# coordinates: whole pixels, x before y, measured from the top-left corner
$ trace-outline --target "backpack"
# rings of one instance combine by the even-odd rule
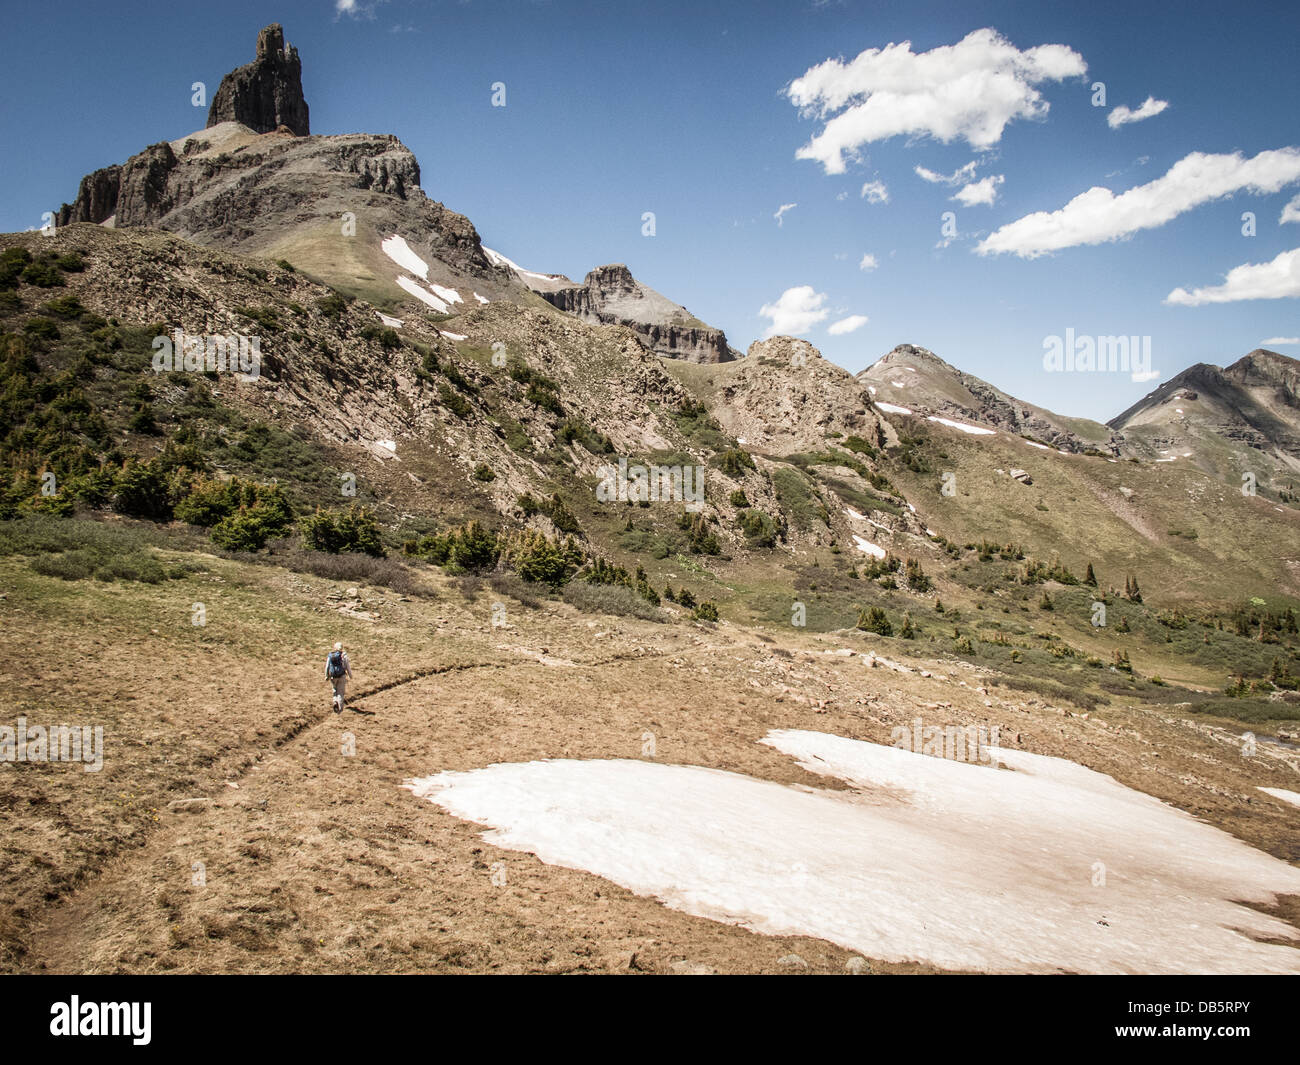
[[[327,678],[334,679],[344,676],[346,672],[343,662],[343,653],[339,651],[332,651],[329,655],[327,661]]]

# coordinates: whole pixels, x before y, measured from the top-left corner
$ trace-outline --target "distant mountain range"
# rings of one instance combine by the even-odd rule
[[[707,464],[719,480],[706,516],[720,549],[746,559],[761,543],[801,551],[850,545],[868,553],[922,549],[928,534],[943,530],[929,481],[962,456],[995,486],[952,537],[1013,526],[1054,545],[1069,539],[1065,505],[1044,519],[1038,488],[1073,489],[1064,502],[1098,509],[1073,517],[1118,538],[1105,550],[1124,551],[1123,530],[1137,529],[1151,543],[1179,524],[1189,494],[1124,467],[1122,486],[1101,474],[1130,459],[1151,472],[1174,470],[1238,487],[1250,479],[1270,505],[1250,510],[1251,521],[1287,522],[1300,460],[1300,362],[1259,349],[1226,368],[1194,365],[1106,424],[1054,413],[962,371],[926,349],[902,344],[856,376],[826,360],[808,342],[783,336],[757,342],[742,356],[717,329],[641,282],[622,263],[599,266],[581,281],[528,269],[484,245],[471,221],[424,194],[417,159],[394,135],[310,135],[297,53],[272,25],[259,34],[256,58],[224,79],[206,127],[83,177],[76,198],[57,213],[62,237],[90,256],[91,268],[71,283],[97,314],[163,322],[191,333],[240,331],[253,319],[268,331],[265,374],[256,388],[231,386],[225,393],[293,432],[340,450],[342,469],[360,452],[379,465],[368,476],[395,524],[421,512],[560,530],[567,522],[518,506],[523,497],[584,499],[608,454]],[[597,510],[580,523],[614,555],[637,543],[654,552],[673,551],[681,535],[669,526],[603,528]],[[347,312],[318,313],[331,289],[350,301]],[[1142,517],[1134,508],[1143,495],[1160,512]],[[947,458],[917,455],[928,438]],[[510,376],[493,353],[508,353]]]

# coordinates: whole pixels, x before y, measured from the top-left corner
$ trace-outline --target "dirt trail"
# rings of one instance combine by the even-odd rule
[[[401,782],[436,772],[547,758],[654,758],[814,788],[834,786],[758,741],[774,728],[809,729],[888,744],[892,727],[912,721],[998,726],[1008,746],[1073,760],[1168,801],[1286,860],[1300,860],[1293,810],[1255,790],[1259,784],[1296,789],[1295,770],[1272,758],[1247,760],[1229,743],[1174,719],[1117,704],[1089,713],[987,685],[987,675],[968,663],[912,660],[900,644],[855,634],[784,633],[587,617],[561,606],[511,610],[511,625],[494,629],[484,601],[381,602],[384,623],[356,623],[342,634],[357,663],[428,662],[433,645],[444,660],[359,686],[345,715],[332,714],[316,657],[282,648],[327,646],[339,622],[311,614],[321,594],[313,584],[301,594],[308,620],[291,632],[262,622],[244,629],[228,603],[218,615],[233,618],[212,647],[150,632],[156,609],[107,633],[123,650],[103,676],[69,669],[45,683],[58,689],[135,693],[108,706],[118,739],[112,762],[98,777],[53,767],[9,771],[8,782],[31,796],[7,849],[39,874],[55,858],[72,871],[47,881],[54,903],[19,895],[13,969],[31,972],[670,972],[702,967],[722,972],[789,972],[781,959],[796,952],[814,972],[842,972],[850,952],[820,939],[769,936],[683,914],[584,872],[543,864],[532,855],[498,849],[480,839],[481,830],[404,791]],[[76,646],[82,630],[45,611],[33,657]],[[148,787],[161,809],[123,833],[130,795]],[[231,675],[230,633],[258,641],[246,653],[260,671]],[[870,961],[874,972],[930,971],[929,965]],[[79,851],[71,843],[107,830],[101,851]]]

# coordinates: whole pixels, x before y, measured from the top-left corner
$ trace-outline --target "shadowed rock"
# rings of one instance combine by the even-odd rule
[[[301,63],[296,49],[285,43],[281,24],[271,24],[259,32],[254,61],[236,69],[224,77],[213,100],[206,125],[210,128],[222,122],[237,121],[259,133],[272,132],[283,126],[297,136],[309,136],[309,112],[301,85]]]

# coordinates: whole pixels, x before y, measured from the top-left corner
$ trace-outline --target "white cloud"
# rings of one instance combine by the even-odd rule
[[[1300,247],[1279,254],[1270,262],[1255,264],[1244,264],[1229,270],[1222,285],[1195,289],[1190,292],[1180,287],[1171,292],[1165,299],[1166,303],[1187,306],[1196,306],[1208,303],[1224,303],[1246,300],[1300,297]]]
[[[363,3],[358,0],[335,0],[336,19],[345,15],[355,18],[371,20],[375,18],[374,8],[386,0],[374,0],[370,3]]]
[[[875,270],[878,266],[878,262],[875,256],[869,253],[865,253],[862,258],[859,264],[859,269],[865,271]]]
[[[1042,45],[1022,52],[991,28],[975,30],[958,43],[914,54],[909,41],[864,51],[851,61],[828,59],[789,84],[786,95],[804,114],[825,120],[824,128],[796,153],[796,158],[819,161],[827,174],[844,173],[846,156],[857,157],[862,146],[896,136],[929,136],[946,143],[963,138],[972,148],[985,149],[999,142],[1006,125],[1018,118],[1043,118],[1050,108],[1034,85],[1082,76],[1088,68],[1080,55],[1065,45]]]
[[[929,183],[937,184],[956,185],[972,181],[977,165],[977,161],[972,160],[949,175],[944,175],[919,165],[914,168],[916,174]]]
[[[1110,128],[1115,129],[1127,124],[1138,122],[1162,113],[1169,105],[1168,101],[1158,100],[1149,95],[1142,105],[1135,111],[1122,104],[1114,108],[1108,116],[1107,121]]]
[[[869,319],[864,315],[851,315],[830,325],[827,330],[829,335],[838,336],[852,333],[868,323]]]
[[[1161,372],[1157,370],[1151,370],[1149,371],[1133,371],[1130,376],[1131,380],[1136,383],[1144,383],[1161,377]]]
[[[870,204],[886,203],[889,199],[887,187],[882,181],[870,181],[863,185],[859,197],[866,198]]]
[[[1240,152],[1229,154],[1191,153],[1173,165],[1165,175],[1116,196],[1110,189],[1096,185],[1054,212],[1034,212],[997,229],[976,248],[983,255],[1009,252],[1028,259],[1065,248],[1114,241],[1144,229],[1156,228],[1200,205],[1243,190],[1256,194],[1272,193],[1300,178],[1300,149],[1288,147],[1244,158]]]
[[[783,225],[783,216],[785,212],[797,207],[797,203],[790,203],[786,204],[782,204],[773,216],[777,222],[779,227]]]
[[[984,205],[992,205],[998,196],[997,189],[1005,180],[1003,175],[991,175],[978,181],[966,185],[955,194],[952,199],[961,203],[965,206]]]
[[[1300,337],[1274,337],[1261,341],[1261,346],[1285,346],[1300,345]]]
[[[824,307],[826,294],[815,292],[812,286],[805,285],[788,288],[774,303],[763,305],[759,311],[760,316],[768,317],[771,321],[764,333],[764,338],[780,335],[797,336],[808,331],[829,316],[829,310]]]
[[[1297,194],[1292,200],[1285,205],[1279,219],[1279,224],[1283,224],[1293,222],[1300,222],[1300,194]]]

